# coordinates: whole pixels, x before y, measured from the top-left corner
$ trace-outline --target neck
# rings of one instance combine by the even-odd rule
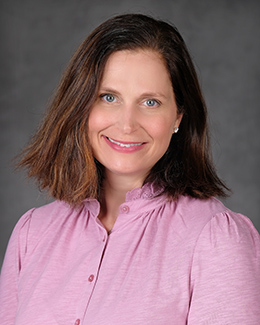
[[[131,190],[135,188],[141,187],[143,182],[137,178],[129,177],[114,175],[110,175],[106,172],[106,176],[103,182],[103,189],[101,197],[101,208],[99,218],[106,229],[109,231],[112,229],[115,222],[117,218],[119,211],[119,206],[125,202],[126,193]]]

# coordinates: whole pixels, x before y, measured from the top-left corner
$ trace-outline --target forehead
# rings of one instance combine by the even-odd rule
[[[159,84],[160,83],[167,84],[171,85],[170,76],[164,60],[162,56],[157,51],[146,49],[140,49],[136,50],[124,50],[115,52],[110,55],[108,59],[104,68],[103,75],[101,80],[101,84],[114,81],[119,81],[120,80],[125,83],[128,81],[135,80],[140,82],[153,83]]]
[[[121,63],[125,63],[129,59],[136,59],[136,61],[140,61],[148,59],[156,61],[163,65],[167,70],[167,65],[166,65],[164,57],[158,52],[155,50],[150,49],[146,48],[142,49],[143,48],[136,48],[138,49],[130,50],[121,50],[111,53],[106,62],[104,70],[109,68],[107,67],[111,65],[111,62],[115,62],[116,61]]]

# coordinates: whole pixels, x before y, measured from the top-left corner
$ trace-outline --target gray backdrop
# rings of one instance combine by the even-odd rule
[[[28,141],[42,117],[46,104],[54,89],[66,64],[76,48],[91,30],[104,20],[116,14],[131,12],[141,12],[174,22],[186,41],[197,67],[204,94],[208,103],[212,136],[212,144],[216,165],[220,175],[233,190],[233,195],[224,203],[229,207],[250,217],[256,227],[260,229],[259,171],[260,157],[258,129],[259,125],[260,79],[259,59],[260,55],[259,33],[260,29],[260,1],[256,0],[196,0],[192,1],[184,0],[101,0],[1,0],[0,5],[1,33],[1,86],[0,90],[1,108],[0,130],[1,134],[1,151],[0,174],[1,179],[0,252],[0,266],[11,231],[21,214],[32,207],[41,205],[48,201],[45,194],[39,192],[34,182],[27,180],[24,173],[14,172],[12,159]]]

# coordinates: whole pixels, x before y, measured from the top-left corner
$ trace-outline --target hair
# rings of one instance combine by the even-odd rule
[[[104,175],[102,166],[93,156],[87,133],[87,126],[89,114],[96,99],[105,65],[110,55],[117,51],[127,50],[134,51],[139,49],[156,51],[163,59],[169,73],[176,101],[178,112],[183,114],[179,132],[173,136],[166,152],[160,160],[155,164],[143,184],[150,182],[163,188],[163,192],[174,198],[184,195],[205,199],[214,196],[225,196],[228,189],[217,175],[211,158],[207,125],[207,111],[193,63],[183,39],[175,26],[163,21],[141,14],[126,14],[114,17],[99,25],[83,42],[79,47],[72,58],[60,82],[43,122],[29,144],[23,152],[18,166],[28,168],[28,177],[36,177],[41,189],[47,188],[54,198],[65,201],[73,205],[79,205],[86,197],[99,198],[102,181]]]

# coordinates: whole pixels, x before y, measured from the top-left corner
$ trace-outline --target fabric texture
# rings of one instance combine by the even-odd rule
[[[124,324],[139,325],[180,325],[233,324],[260,325],[260,237],[250,220],[244,216],[231,211],[216,199],[202,200],[182,196],[176,201],[169,200],[148,184],[127,194],[125,203],[120,206],[118,218],[109,236],[97,217],[99,212],[99,204],[96,200],[86,199],[82,207],[74,210],[64,202],[56,201],[48,205],[28,211],[18,222],[10,239],[1,273],[0,284],[0,325],[7,325],[74,325],[120,325]]]

